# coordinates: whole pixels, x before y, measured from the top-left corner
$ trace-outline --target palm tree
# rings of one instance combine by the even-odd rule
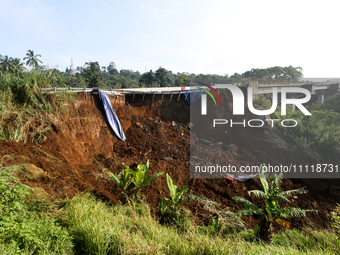
[[[29,65],[31,67],[35,67],[35,68],[39,67],[39,63],[43,63],[42,61],[37,58],[42,56],[39,54],[34,55],[34,51],[32,50],[28,50],[25,58],[23,59],[26,60],[27,58],[26,65]]]
[[[15,69],[15,67],[13,63],[13,59],[10,57],[8,57],[7,55],[5,56],[1,59],[0,66],[0,68],[2,72],[7,72],[14,73]]]
[[[19,60],[21,59],[17,58],[14,58],[16,59],[12,59],[12,63],[15,69],[14,72],[15,73],[18,75],[22,72],[25,71],[26,68],[24,67],[24,63]]]
[[[0,60],[0,71],[6,73],[13,73],[18,75],[26,69],[23,65],[24,63],[19,60],[21,59],[17,58],[13,59],[14,58],[8,57],[7,55]]]

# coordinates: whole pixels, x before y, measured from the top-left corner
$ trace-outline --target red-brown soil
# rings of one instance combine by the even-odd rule
[[[100,99],[97,94],[88,94],[86,100],[84,94],[80,93],[74,105],[70,104],[70,114],[56,120],[42,145],[9,141],[0,141],[0,156],[8,154],[15,156],[28,155],[28,160],[17,158],[6,162],[7,166],[22,162],[31,163],[44,170],[47,174],[34,180],[22,179],[23,183],[33,187],[41,187],[54,199],[70,198],[82,192],[90,191],[98,197],[118,203],[119,189],[115,183],[109,179],[106,171],[101,169],[106,168],[110,171],[117,174],[123,169],[122,162],[133,167],[142,162],[150,161],[150,175],[163,170],[170,174],[175,184],[181,187],[185,184],[198,195],[203,195],[235,211],[241,209],[242,205],[232,200],[231,196],[243,196],[257,203],[261,200],[249,197],[247,191],[254,189],[260,189],[261,185],[259,179],[252,179],[245,182],[238,182],[230,183],[223,179],[190,179],[190,138],[190,133],[187,125],[190,121],[190,109],[183,96],[177,102],[177,97],[170,102],[169,97],[165,97],[163,101],[157,96],[152,103],[152,96],[146,95],[143,102],[140,96],[132,100],[131,96],[126,96],[126,102],[116,97],[111,99],[114,108],[120,120],[128,142],[120,141],[108,126]],[[212,158],[216,155],[223,156],[228,164],[237,165],[259,165],[264,162],[275,164],[285,159],[290,163],[308,162],[298,151],[289,151],[278,148],[273,148],[272,144],[263,140],[263,130],[242,130],[236,129],[228,131],[228,145],[213,149],[197,144],[196,151],[203,151]],[[318,210],[318,214],[312,212],[309,217],[292,220],[293,225],[301,227],[307,225],[315,225],[319,228],[325,228],[330,227],[329,213],[336,207],[336,203],[340,201],[340,195],[337,191],[340,187],[340,179],[284,179],[282,187],[285,190],[305,187],[309,192],[294,198],[289,206]],[[169,195],[165,175],[161,175],[158,181],[144,189],[143,193],[151,205],[156,209],[160,198]],[[202,205],[196,202],[191,201],[183,204],[194,213],[206,213]],[[256,223],[254,218],[248,217],[245,221],[252,226]],[[258,142],[264,144],[260,150],[257,146]],[[83,122],[81,122],[76,110],[78,110]]]

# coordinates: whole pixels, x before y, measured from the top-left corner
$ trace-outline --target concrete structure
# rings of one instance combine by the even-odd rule
[[[339,92],[340,87],[340,83],[322,82],[317,82],[313,83],[309,82],[285,83],[265,84],[260,84],[259,85],[257,81],[250,81],[248,84],[249,87],[253,87],[253,98],[257,95],[265,94],[269,94],[272,93],[272,89],[273,87],[277,87],[278,89],[278,93],[280,93],[282,87],[301,87],[306,89],[310,91],[312,95],[316,95],[317,96],[317,100],[319,103],[323,103],[323,102],[325,95],[332,95],[338,92]]]
[[[236,86],[245,87],[253,87],[253,98],[257,96],[257,95],[270,94],[272,93],[272,87],[278,87],[278,93],[280,93],[282,87],[301,87],[306,89],[310,91],[312,95],[316,95],[318,102],[322,103],[324,99],[325,95],[332,95],[339,92],[340,87],[340,83],[331,83],[327,82],[319,83],[302,82],[292,83],[280,83],[264,84],[260,84],[256,81],[249,81],[248,83]],[[133,100],[136,96],[141,95],[144,100],[145,94],[152,94],[153,98],[157,95],[161,94],[163,99],[164,95],[170,95],[170,101],[175,97],[178,101],[181,94],[187,93],[183,90],[194,90],[199,88],[195,86],[191,87],[164,87],[140,88],[118,89],[100,89],[105,92],[106,92],[110,95],[114,95],[133,94]],[[42,90],[46,92],[55,92],[63,90],[69,90],[77,92],[91,92],[93,88],[76,88],[70,87],[68,88],[47,88]],[[216,84],[211,87],[215,88],[218,92],[225,87],[226,84]],[[293,94],[293,93],[290,95],[292,98],[298,96],[298,94]]]

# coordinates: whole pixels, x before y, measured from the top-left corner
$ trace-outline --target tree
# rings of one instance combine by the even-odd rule
[[[102,81],[102,79],[100,67],[98,62],[86,62],[85,64],[85,68],[83,69],[83,73],[86,81],[89,87],[99,87]]]
[[[241,74],[237,73],[234,73],[234,74],[229,77],[231,78],[229,78],[231,83],[235,83],[242,79],[243,78]]]
[[[282,174],[278,175],[274,174],[269,178],[267,176],[263,171],[264,164],[262,167],[261,165],[260,180],[264,191],[258,190],[252,190],[248,192],[251,195],[264,199],[265,205],[266,207],[264,209],[259,207],[253,203],[244,198],[236,196],[232,197],[233,200],[238,201],[243,203],[244,209],[240,210],[235,214],[239,216],[246,215],[251,215],[255,214],[257,215],[261,215],[260,223],[255,226],[254,233],[256,237],[266,242],[271,242],[271,226],[273,222],[280,218],[284,218],[306,216],[306,212],[314,211],[312,210],[305,210],[298,208],[284,207],[286,208],[280,208],[279,202],[290,202],[287,197],[298,194],[306,194],[308,190],[301,190],[301,189],[285,191],[281,191],[280,186],[282,179]]]
[[[124,77],[120,77],[119,84],[120,82],[120,86],[122,89],[130,87],[129,86],[129,80],[128,79]]]
[[[0,59],[0,71],[6,73],[11,73],[19,75],[19,74],[25,70],[25,68],[19,58],[16,58],[14,59],[6,55],[6,56]]]
[[[1,59],[0,66],[2,72],[14,73],[15,71],[15,66],[13,62],[13,60],[10,56],[9,58],[7,55],[5,56]]]
[[[190,78],[186,75],[183,73],[177,73],[175,82],[175,86],[179,87],[183,87],[191,85],[190,84]]]
[[[136,71],[136,72],[132,70],[123,69],[122,68],[119,72],[120,75],[131,79],[134,80],[139,81],[139,80],[141,76],[139,72],[140,71]]]
[[[79,87],[86,87],[86,81],[84,77],[82,75],[78,74],[77,74],[76,78],[77,76],[77,82]]]
[[[168,72],[165,68],[159,67],[160,68],[156,71],[155,76],[156,79],[160,87],[165,87],[170,86],[170,82],[171,82],[170,78],[168,76]]]
[[[262,79],[270,81],[274,81],[289,82],[293,81],[295,82],[299,80],[298,79],[303,77],[302,69],[301,67],[297,67],[295,68],[291,66],[286,67],[274,66],[276,67],[271,67],[264,69],[254,69],[254,68],[249,71],[244,72],[242,75],[243,78],[247,78],[260,80]],[[230,77],[232,78],[240,80],[238,76],[235,75]]]
[[[39,54],[37,54],[35,55],[33,50],[28,50],[26,54],[26,57],[23,59],[28,61],[26,61],[26,65],[28,65],[28,66],[36,68],[39,67],[39,63],[43,63],[42,61],[37,58],[42,56]]]
[[[65,85],[65,83],[61,75],[61,72],[59,70],[55,69],[50,69],[45,71],[46,78],[49,80],[48,84],[53,87],[64,87]],[[68,84],[69,86],[71,85],[69,84]]]
[[[276,81],[281,80],[284,76],[284,68],[282,67],[277,66],[270,68],[270,70],[272,75],[272,79]]]
[[[82,66],[77,66],[76,70],[78,73],[82,73],[84,69]]]
[[[21,62],[19,58],[16,58],[12,60],[13,65],[15,69],[14,72],[14,73],[18,75],[27,69],[24,67],[24,63],[22,62]]]
[[[107,68],[107,72],[111,75],[119,74],[118,73],[118,69],[117,71],[116,66],[114,62],[110,62],[109,66]]]
[[[152,70],[149,71],[151,72],[147,72],[142,75],[139,81],[141,83],[139,84],[144,84],[148,87],[152,87],[153,86],[156,79],[155,75],[154,75]]]
[[[290,65],[291,66],[285,67],[284,66],[285,78],[289,81],[297,82],[299,79],[303,77],[303,69],[300,67],[294,67]]]

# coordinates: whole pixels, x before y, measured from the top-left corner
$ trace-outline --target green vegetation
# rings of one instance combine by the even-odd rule
[[[87,62],[83,66],[79,66],[74,69],[66,68],[65,72],[54,69],[47,70],[47,67],[42,65],[39,54],[35,54],[33,50],[28,50],[25,58],[27,66],[34,69],[38,69],[44,71],[53,71],[53,80],[49,85],[53,87],[96,87],[113,89],[145,87],[152,86],[166,87],[175,86],[180,87],[194,85],[198,82],[223,84],[242,83],[251,80],[256,80],[264,82],[285,82],[296,81],[302,77],[302,68],[293,66],[281,67],[277,66],[264,69],[252,69],[241,74],[236,73],[232,75],[203,74],[185,73],[187,72],[175,73],[160,66],[156,71],[151,70],[142,74],[137,71],[122,69],[118,71],[115,62],[110,62],[108,66],[101,66],[97,61]],[[25,72],[25,68],[19,58],[13,58],[0,55],[0,73],[11,73],[19,76]]]
[[[137,167],[135,171],[128,166],[123,163],[125,169],[118,175],[112,174],[114,173],[109,172],[109,174],[112,179],[122,190],[124,194],[120,197],[120,201],[124,203],[136,199],[140,199],[140,193],[143,188],[148,185],[158,180],[157,177],[164,174],[164,170],[148,177],[149,165],[149,159],[146,164],[140,163]]]
[[[324,103],[321,104],[317,103],[306,107],[311,112],[312,116],[306,116],[299,110],[294,111],[288,110],[286,115],[282,117],[280,105],[278,106],[276,111],[271,115],[272,119],[278,119],[281,121],[285,119],[292,119],[296,120],[298,124],[293,128],[286,128],[279,124],[279,120],[274,122],[276,129],[278,130],[284,135],[292,138],[301,151],[302,151],[316,163],[320,163],[321,160],[327,160],[334,161],[338,160],[340,151],[340,93],[325,98]],[[271,100],[263,96],[259,96],[254,99],[253,103],[255,108],[269,109],[272,105]],[[285,124],[294,125],[292,121]]]
[[[7,168],[8,170],[14,173],[18,173],[26,179],[33,180],[37,178],[38,177],[44,176],[46,175],[44,171],[40,168],[39,168],[32,164],[28,163],[25,163],[21,164],[16,164],[11,166]]]
[[[185,214],[180,211],[180,207],[184,201],[186,197],[186,193],[188,189],[185,184],[181,189],[176,185],[173,184],[171,177],[167,174],[167,182],[170,193],[170,198],[161,198],[159,205],[160,219],[160,223],[165,225],[174,226],[180,229],[183,227],[186,219]]]
[[[49,130],[51,125],[56,117],[67,112],[67,102],[75,98],[74,93],[64,92],[51,95],[43,94],[40,91],[41,88],[50,87],[55,78],[55,70],[49,70],[45,71],[38,69],[34,69],[29,72],[20,73],[19,77],[13,73],[0,72],[0,140],[10,139],[16,141],[22,141],[26,142],[29,140],[33,142],[40,143],[45,139],[44,133]]]
[[[65,218],[63,223],[74,238],[75,250],[80,254],[298,254],[306,252],[310,254],[333,254],[340,251],[340,243],[335,241],[336,235],[332,232],[321,232],[308,230],[308,234],[294,230],[288,230],[282,233],[274,234],[271,246],[260,242],[254,242],[249,237],[249,232],[245,231],[237,233],[223,234],[207,234],[204,227],[192,225],[188,231],[179,233],[173,228],[161,225],[155,220],[148,205],[141,203],[134,203],[116,206],[107,205],[88,195],[84,195],[73,199],[61,210]]]
[[[102,79],[100,67],[98,63],[99,62],[88,62],[90,63],[85,63],[85,66],[82,72],[85,78],[85,80],[89,87],[100,87],[102,83]]]
[[[290,230],[273,234],[272,243],[268,244],[253,241],[250,232],[246,231],[235,233],[219,233],[207,232],[208,226],[196,226],[192,224],[186,232],[179,233],[176,229],[159,224],[153,217],[151,208],[147,204],[134,202],[124,205],[113,205],[104,203],[87,194],[84,194],[67,201],[55,216],[62,227],[71,238],[73,247],[65,245],[67,240],[62,233],[57,232],[60,245],[58,251],[45,247],[42,243],[34,247],[23,246],[21,249],[6,240],[0,242],[0,250],[19,249],[25,254],[74,254],[301,254],[305,253],[312,254],[334,254],[340,252],[340,244],[336,239],[335,233],[331,231],[324,231],[308,230],[304,231]],[[45,221],[45,228],[51,228],[50,222]],[[61,239],[65,240],[63,245]],[[19,254],[14,252],[9,254]]]
[[[6,155],[1,158],[0,165],[0,248],[1,254],[15,254],[20,254],[26,252],[30,254],[71,254],[73,245],[72,239],[67,230],[63,228],[57,223],[55,219],[48,214],[50,210],[49,202],[37,200],[32,196],[30,200],[26,200],[27,195],[31,194],[32,189],[27,186],[20,183],[18,179],[14,176],[13,167],[4,167],[4,162],[15,159],[9,155]]]
[[[293,208],[289,207],[281,208],[279,202],[290,202],[287,197],[298,194],[303,194],[307,193],[307,190],[297,190],[281,191],[280,184],[282,180],[282,174],[278,175],[274,174],[269,178],[266,173],[263,172],[264,165],[261,167],[260,178],[263,190],[263,191],[258,190],[254,190],[248,191],[249,194],[264,199],[265,205],[266,207],[263,209],[251,202],[244,198],[235,196],[231,198],[244,204],[244,209],[238,211],[236,214],[241,216],[244,215],[252,215],[254,214],[262,216],[259,223],[255,227],[254,232],[254,236],[265,242],[271,242],[271,228],[272,223],[280,218],[286,218],[295,217],[306,216],[306,213],[312,210],[305,210],[298,208]]]
[[[340,114],[340,93],[337,93],[333,95],[325,98],[324,102],[322,104],[318,104],[318,103],[311,106],[310,109],[313,111],[317,111],[332,110]]]
[[[203,82],[208,84],[213,83],[222,84],[241,83],[246,82],[250,80],[257,80],[261,82],[296,82],[299,78],[303,77],[302,71],[303,71],[301,67],[297,67],[295,68],[291,66],[285,67],[281,67],[277,66],[264,69],[256,69],[254,68],[241,74],[236,73],[230,76],[226,75],[206,74],[199,74],[179,73],[175,74],[161,67],[154,73],[151,69],[149,72],[145,72],[140,78],[139,83],[143,86],[158,86],[162,87],[169,86],[186,86],[193,85],[198,82]]]
[[[337,232],[337,239],[339,239],[340,235],[340,215],[339,217],[340,209],[338,208],[337,209],[335,209],[332,213],[331,211],[331,216],[333,220],[333,222],[332,226]],[[337,204],[338,207],[340,206],[340,204]]]
[[[261,95],[259,95],[255,97],[253,101],[253,104],[256,109],[270,109],[272,105],[271,100],[270,100],[267,98]]]
[[[42,56],[39,54],[37,54],[35,55],[33,50],[28,50],[26,55],[27,56],[22,59],[24,60],[28,60],[26,61],[26,65],[27,65],[31,67],[37,68],[39,67],[39,63],[42,64],[42,61],[37,58]]]
[[[247,230],[243,224],[238,225],[238,231],[222,231],[221,221],[217,219],[212,220],[212,224],[207,226],[199,226],[189,219],[190,214],[184,214],[186,225],[186,231],[180,231],[175,227],[163,225],[156,219],[152,209],[144,202],[133,200],[123,205],[116,205],[101,202],[91,195],[83,194],[66,201],[51,203],[45,200],[40,200],[31,195],[26,198],[27,194],[31,193],[31,189],[19,183],[13,175],[13,168],[3,166],[6,160],[14,160],[8,155],[1,159],[0,168],[1,217],[0,236],[0,254],[7,254],[139,254],[278,254],[332,254],[340,252],[340,243],[336,238],[336,233],[331,230],[327,231],[319,231],[307,229],[303,231],[289,230],[279,233],[274,233],[270,244],[254,241],[252,232]],[[178,210],[179,201],[175,198],[184,195],[185,188],[180,189],[168,179],[168,183],[172,190],[171,201],[175,202]],[[206,208],[219,205],[217,203],[200,196],[195,199],[205,203]],[[228,221],[223,222],[231,226],[241,219],[231,213]]]
[[[267,69],[262,69],[254,68],[242,74],[243,79],[244,78],[248,78],[255,79],[261,81],[270,81],[289,82],[294,82],[298,81],[299,78],[303,77],[303,72],[302,74],[303,69],[300,67],[291,67],[293,66],[284,67],[274,66],[276,67],[265,68]]]
[[[2,59],[0,56],[0,72],[3,73],[10,73],[14,74],[18,76],[21,73],[27,69],[23,66],[23,63],[17,58],[14,59],[10,57],[6,56],[5,55]]]
[[[1,158],[0,165],[0,191],[1,195],[0,198],[0,233],[4,232],[7,228],[11,227],[16,219],[20,216],[19,214],[21,210],[22,210],[24,206],[22,202],[30,189],[27,185],[15,185],[18,183],[18,179],[14,177],[12,173],[6,170],[3,166],[4,162],[13,158],[9,155],[6,155]]]
[[[246,224],[242,220],[240,216],[233,212],[228,207],[223,209],[217,208],[222,206],[216,202],[209,199],[201,195],[198,196],[191,193],[186,197],[190,200],[197,201],[204,205],[204,209],[211,212],[211,214],[206,216],[211,217],[211,224],[207,226],[201,226],[202,229],[206,231],[207,234],[211,234],[216,235],[223,234],[238,233],[242,230],[246,229]]]
[[[340,128],[339,130],[340,122],[340,100],[339,102],[340,94],[339,92],[333,96],[326,98],[323,104],[315,104],[306,108],[311,112],[312,116],[306,116],[300,111],[287,111],[287,115],[283,116],[280,113],[280,109],[273,114],[273,118],[282,120],[283,119],[295,119],[299,124],[293,128],[285,128],[280,125],[276,125],[276,128],[281,131],[285,135],[291,137],[296,143],[300,149],[306,153],[313,160],[318,163],[322,160],[329,160],[333,161],[338,159],[340,151]]]

